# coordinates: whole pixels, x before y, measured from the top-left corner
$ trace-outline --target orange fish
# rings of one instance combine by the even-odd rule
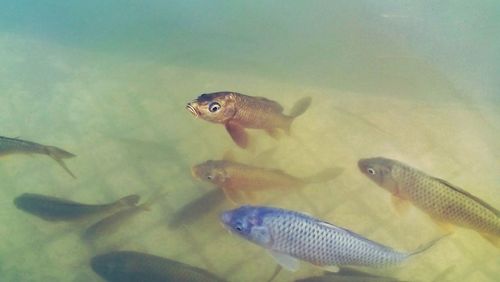
[[[261,97],[255,97],[233,92],[214,92],[216,93],[203,94],[192,102],[187,104],[186,108],[195,116],[210,122],[224,124],[226,129],[234,141],[240,147],[245,149],[248,145],[248,136],[244,128],[259,129],[263,129],[268,132],[271,136],[276,137],[279,129],[289,133],[291,124],[296,117],[304,113],[310,105],[311,101],[310,97],[303,98],[296,102],[289,115],[283,114],[283,107],[277,102]]]
[[[192,167],[192,172],[193,176],[201,180],[211,182],[223,190],[227,198],[234,202],[239,203],[243,200],[242,195],[251,201],[254,197],[254,192],[271,188],[281,188],[286,189],[303,187],[310,183],[319,182],[325,182],[331,180],[339,175],[343,170],[339,168],[334,168],[328,169],[314,176],[303,178],[297,178],[277,169],[262,168],[226,160],[209,160]]]

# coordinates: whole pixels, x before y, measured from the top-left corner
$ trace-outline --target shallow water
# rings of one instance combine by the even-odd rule
[[[289,2],[282,1],[242,3],[187,1],[180,3],[153,1],[64,2],[19,1],[1,4],[0,15],[0,134],[58,146],[78,155],[66,162],[79,179],[73,180],[52,160],[43,156],[14,155],[0,158],[0,176],[2,180],[0,223],[0,271],[3,281],[100,281],[88,266],[88,260],[96,253],[116,249],[148,252],[201,267],[233,281],[264,281],[276,266],[264,250],[227,233],[218,222],[215,212],[184,228],[171,230],[166,226],[173,212],[211,187],[191,178],[190,166],[208,159],[219,159],[230,148],[241,161],[251,162],[259,152],[276,147],[276,151],[267,164],[297,176],[307,176],[333,165],[345,168],[343,174],[335,180],[288,193],[269,193],[269,204],[309,213],[397,249],[410,250],[441,235],[441,231],[425,214],[414,208],[406,216],[398,216],[390,206],[389,195],[357,171],[356,160],[377,155],[397,159],[457,185],[499,208],[500,202],[498,187],[500,180],[500,99],[499,86],[500,37],[495,35],[500,25],[497,1],[432,3],[425,1],[391,1]],[[256,130],[251,133],[257,149],[253,154],[236,148],[222,126],[194,119],[183,107],[200,93],[227,90],[275,99],[288,110],[303,96],[314,97],[310,109],[293,123],[292,136],[275,140]],[[90,246],[81,240],[82,223],[47,223],[16,209],[11,200],[25,192],[47,194],[85,202],[107,202],[132,193],[140,193],[145,201],[160,190],[169,194],[126,225],[121,231]],[[500,252],[473,231],[457,228],[454,234],[401,267],[376,271],[404,279],[428,281],[453,266],[446,278],[451,281],[494,281],[500,274]],[[322,271],[304,262],[299,273],[282,272],[276,281],[286,281]],[[228,203],[219,209],[235,207]]]

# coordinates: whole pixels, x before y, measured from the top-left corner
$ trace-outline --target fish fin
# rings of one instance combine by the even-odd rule
[[[67,158],[75,157],[76,155],[73,154],[56,147],[52,146],[46,146],[43,148],[45,148],[47,155],[51,157],[53,159],[69,174],[74,178],[78,178],[71,172],[62,159]]]
[[[454,185],[442,179],[434,177],[431,177],[435,180],[462,194],[472,199],[492,212],[498,217],[500,217],[500,211],[496,209],[484,201],[466,191],[461,188]]]
[[[496,248],[500,248],[500,236],[498,236],[486,233],[480,233],[480,234],[483,238],[487,240],[495,246]]]
[[[336,265],[332,265],[328,266],[323,266],[320,268],[330,273],[335,273],[339,272],[340,268]]]
[[[270,250],[269,251],[270,255],[276,260],[279,265],[288,270],[294,272],[298,270],[300,266],[300,264],[299,260],[286,254]]]
[[[289,115],[290,117],[295,118],[303,114],[309,107],[312,101],[312,98],[309,96],[302,98],[297,101],[292,108]]]
[[[236,162],[237,161],[233,151],[231,150],[226,150],[223,155],[222,160],[233,162]]]
[[[268,135],[277,140],[281,138],[281,132],[276,128],[270,128],[272,129],[268,129],[264,130],[268,133]]]
[[[276,278],[283,268],[282,266],[278,264],[275,269],[272,275],[267,281],[267,282],[271,282]]]
[[[338,167],[332,167],[324,170],[316,174],[303,178],[304,182],[309,183],[321,183],[330,181],[334,179],[340,175],[344,170],[344,168]]]
[[[223,191],[227,199],[232,203],[236,205],[237,205],[242,202],[241,196],[239,192],[235,189],[227,188],[222,188]]]
[[[229,121],[225,125],[225,127],[227,131],[230,135],[233,140],[239,147],[244,149],[248,147],[249,139],[248,135],[243,127],[237,123]]]
[[[410,203],[406,200],[404,200],[394,195],[391,195],[391,199],[392,205],[396,211],[399,215],[403,216],[407,214],[410,206]]]
[[[409,256],[413,256],[421,253],[427,250],[433,246],[439,241],[444,238],[450,235],[451,234],[447,234],[440,237],[434,239],[420,246],[415,250],[409,254],[407,255]]]
[[[136,194],[132,194],[124,197],[118,200],[121,205],[126,206],[133,206],[137,205],[137,204],[140,200],[140,196]]]
[[[448,279],[444,279],[452,272],[453,272],[456,266],[455,265],[451,265],[453,266],[450,266],[436,276],[432,281],[433,282],[452,281]]]
[[[273,147],[269,149],[267,149],[261,152],[250,161],[251,164],[254,164],[260,166],[264,166],[269,165],[270,161],[271,160],[272,160],[277,150],[277,147]]]
[[[452,224],[448,222],[446,222],[442,220],[432,217],[431,217],[432,219],[440,228],[446,234],[450,234],[454,232],[455,228],[456,227]]]

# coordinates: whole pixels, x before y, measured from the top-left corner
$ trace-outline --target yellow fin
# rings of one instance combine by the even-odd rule
[[[432,217],[433,221],[438,225],[445,235],[446,234],[450,234],[454,232],[455,227],[453,224],[437,219]]]
[[[280,131],[276,128],[271,128],[273,129],[268,129],[264,130],[268,133],[268,135],[277,140],[281,138],[282,135]]]
[[[400,198],[396,196],[392,195],[391,197],[391,201],[394,208],[398,214],[402,216],[407,214],[410,206],[410,203],[407,201]]]
[[[485,239],[487,240],[497,248],[500,248],[500,236],[498,236],[486,233],[481,233],[481,236]]]

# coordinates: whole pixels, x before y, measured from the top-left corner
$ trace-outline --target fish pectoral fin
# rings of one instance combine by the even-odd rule
[[[331,265],[329,266],[322,266],[321,268],[326,271],[330,273],[335,273],[339,272],[340,268],[336,265]]]
[[[281,138],[282,134],[277,128],[270,128],[265,130],[268,134],[268,135],[277,140]]]
[[[276,261],[276,262],[284,268],[290,271],[294,272],[298,270],[300,266],[300,264],[299,260],[286,254],[270,250],[269,249],[269,253]]]
[[[391,198],[392,205],[397,213],[401,216],[403,216],[407,214],[410,206],[410,204],[409,202],[398,197],[394,195],[392,195]]]
[[[450,234],[454,232],[455,231],[455,227],[453,224],[449,223],[437,218],[433,217],[431,217],[432,219],[439,227],[443,232],[445,234]]]
[[[500,236],[498,236],[491,234],[485,233],[481,233],[481,236],[485,239],[487,240],[495,246],[496,248],[500,248]]]
[[[230,135],[234,142],[240,147],[244,149],[248,147],[249,139],[248,135],[243,127],[237,123],[229,121],[225,125],[225,127],[227,131]]]

